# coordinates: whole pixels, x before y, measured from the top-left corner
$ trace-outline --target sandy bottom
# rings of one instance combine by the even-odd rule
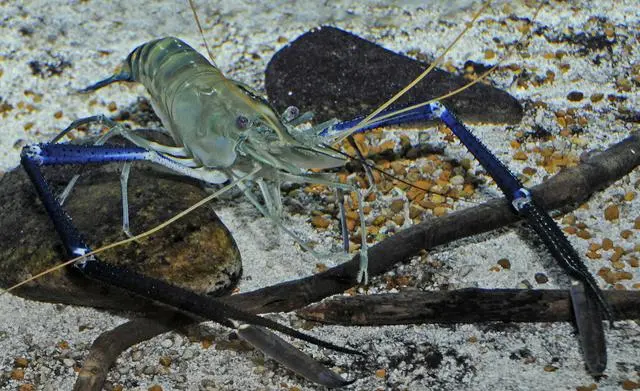
[[[540,12],[531,41],[503,62],[514,66],[491,77],[492,83],[522,100],[526,113],[521,125],[479,126],[473,129],[518,174],[541,159],[540,149],[551,147],[573,157],[615,143],[637,128],[640,70],[639,27],[640,13],[637,0],[615,2],[553,2]],[[3,44],[0,48],[0,170],[11,170],[18,164],[20,148],[27,143],[48,140],[74,119],[126,107],[144,92],[141,86],[117,85],[85,97],[72,92],[104,77],[138,44],[160,36],[176,35],[196,46],[201,42],[186,4],[114,1],[108,9],[95,2],[32,1],[19,7],[11,2],[1,4]],[[372,328],[314,327],[313,334],[336,343],[348,342],[371,353],[368,361],[353,367],[359,371],[343,370],[346,377],[359,379],[348,389],[500,389],[511,390],[588,389],[596,381],[586,374],[573,327],[569,324],[513,324],[504,325],[421,325]],[[324,23],[342,27],[399,52],[435,56],[450,42],[473,11],[467,8],[429,7],[412,2],[403,9],[374,2],[339,2],[324,6],[283,2],[201,5],[200,15],[218,64],[230,76],[261,89],[265,65],[274,52],[306,30]],[[7,294],[0,297],[0,390],[14,390],[29,383],[39,390],[71,390],[76,372],[94,338],[127,319],[87,308],[29,302]],[[220,342],[226,340],[229,331],[212,323],[206,327],[215,344],[209,348],[173,332],[138,345],[121,355],[107,380],[128,390],[146,390],[157,384],[165,390],[317,389],[312,385],[254,351],[225,350]],[[539,288],[568,287],[568,280],[543,250],[530,241],[532,234],[519,225],[444,246],[428,253],[426,265],[442,264],[432,282],[457,287],[516,287],[524,280]],[[586,261],[594,275],[604,267],[630,273],[631,279],[617,281],[616,289],[637,289],[640,282],[638,239],[639,178],[638,169],[572,212],[591,237],[569,236],[581,255],[608,238],[625,253],[616,264],[613,250],[596,250],[602,257]],[[288,237],[279,235],[244,199],[219,202],[214,206],[237,240],[243,256],[245,272],[241,291],[311,274],[317,261],[302,253]],[[494,64],[491,52],[503,53],[496,42],[512,42],[519,38],[515,17],[531,18],[533,10],[522,5],[497,4],[446,58],[459,70],[467,60]],[[607,331],[609,364],[606,377],[596,384],[599,390],[618,390],[624,382],[639,382],[640,326],[633,320]],[[318,241],[327,250],[336,246],[336,235],[312,229],[309,215],[295,214],[288,223],[302,237]],[[304,350],[339,370],[348,367],[352,358],[306,346]],[[454,159],[471,158],[458,143],[444,143],[440,133],[427,130],[423,138],[446,145],[446,154]],[[416,259],[393,273],[414,276],[414,281],[432,270]],[[512,140],[541,127],[556,137],[548,142],[528,138],[515,150]],[[473,198],[455,205],[459,209],[498,194],[489,180]],[[429,367],[426,351],[433,348],[443,355],[438,369]],[[525,87],[513,81],[518,68],[533,75]],[[24,357],[29,361],[22,380],[14,367],[14,359]],[[618,219],[606,220],[603,209],[615,204],[621,213]],[[527,184],[540,183],[548,173],[539,166]],[[498,259],[509,258],[512,269],[494,271]],[[550,282],[538,286],[533,275],[544,271]],[[583,92],[584,99],[571,102],[567,97],[571,91]],[[371,292],[383,290],[386,284],[376,278]],[[287,323],[294,316],[279,313],[273,317]],[[159,363],[163,356],[172,360],[168,368]],[[525,160],[514,160],[517,151],[525,152]],[[614,286],[597,277],[604,290]],[[566,134],[577,126],[580,134]]]

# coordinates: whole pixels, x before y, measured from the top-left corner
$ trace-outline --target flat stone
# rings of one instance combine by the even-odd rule
[[[408,84],[430,65],[386,49],[346,31],[334,27],[324,26],[305,33],[276,53],[267,66],[265,78],[266,89],[271,103],[280,114],[290,105],[296,106],[302,111],[313,111],[317,122],[335,118],[346,120],[368,114]],[[461,93],[442,101],[464,121],[515,124],[521,120],[523,113],[522,108],[516,99],[503,91],[481,83],[477,83]],[[468,80],[436,68],[420,83],[398,101],[398,105],[423,102],[447,93],[467,84]]]
[[[240,254],[230,233],[211,208],[205,206],[139,243],[133,243],[99,254],[100,260],[130,268],[142,274],[161,279],[199,293],[215,295],[226,293],[237,283],[242,271]],[[60,240],[26,173],[19,167],[0,178],[0,217],[3,228],[0,232],[0,287],[6,288],[67,259]],[[68,212],[89,245],[94,248],[126,238],[122,230],[122,218],[119,173],[120,165],[111,164],[98,166],[85,166],[80,179],[64,207]],[[199,201],[207,195],[196,182],[154,170],[150,165],[135,163],[132,169],[129,184],[129,194],[131,229],[134,234],[150,229]],[[122,290],[87,279],[71,269],[63,269],[33,281],[14,291],[16,295],[35,300],[126,310],[144,310],[149,303]],[[45,177],[57,192],[61,191],[78,167],[44,167]]]

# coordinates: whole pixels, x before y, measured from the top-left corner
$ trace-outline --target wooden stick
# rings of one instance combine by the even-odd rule
[[[301,309],[296,313],[306,319],[326,323],[363,326],[429,323],[470,323],[496,321],[513,322],[561,322],[574,320],[569,290],[491,289],[468,288],[450,291],[411,291],[394,294],[381,294],[365,296],[339,297]],[[603,292],[607,300],[613,308],[617,319],[632,319],[640,317],[640,291],[612,291]]]

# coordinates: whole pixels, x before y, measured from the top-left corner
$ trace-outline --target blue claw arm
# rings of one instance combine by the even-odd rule
[[[228,324],[228,318],[265,327],[326,348],[350,354],[362,354],[355,350],[338,346],[302,333],[265,318],[253,315],[212,298],[199,295],[192,292],[172,285],[160,280],[145,276],[125,268],[108,264],[93,256],[72,265],[73,268],[90,278],[125,289],[150,300],[160,302],[171,307],[179,312],[186,313],[196,318],[205,318]],[[52,165],[90,163],[103,163],[121,161],[146,160],[150,157],[145,149],[136,147],[124,148],[105,146],[80,146],[60,144],[37,144],[25,146],[21,155],[21,163],[31,180],[60,237],[69,256],[75,257],[89,253],[91,250],[74,224],[55,197],[40,168],[44,165]]]

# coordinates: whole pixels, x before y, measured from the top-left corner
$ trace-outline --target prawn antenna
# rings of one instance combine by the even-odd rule
[[[197,13],[196,6],[193,0],[188,0],[189,4],[195,20],[198,30],[203,42],[208,55],[210,61],[211,61],[212,65],[219,69],[216,64],[211,50],[204,36],[203,30]]]

